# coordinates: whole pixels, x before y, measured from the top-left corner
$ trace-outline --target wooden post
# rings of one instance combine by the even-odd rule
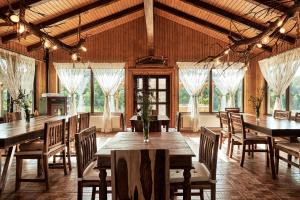
[[[45,49],[44,54],[44,61],[46,68],[46,93],[50,92],[49,91],[49,49]]]

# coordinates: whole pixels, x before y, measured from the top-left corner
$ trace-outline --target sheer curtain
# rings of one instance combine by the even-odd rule
[[[84,105],[84,101],[83,94],[85,90],[86,89],[88,84],[90,81],[89,76],[84,76],[82,83],[79,86],[77,92],[79,98],[78,102],[77,111],[80,112],[85,112]],[[85,73],[90,73],[89,71]]]
[[[110,132],[112,129],[111,121],[111,117],[110,113],[115,111],[115,109],[114,96],[124,78],[124,74],[125,72],[124,68],[125,64],[123,63],[91,63],[90,65],[97,81],[104,94],[105,97],[104,102],[103,123],[104,127],[104,132]]]
[[[259,63],[260,69],[264,77],[268,84],[268,85],[273,91],[277,97],[276,97],[274,106],[274,110],[281,110],[283,109],[282,104],[281,95],[283,95],[288,87],[292,81],[294,76],[298,69],[300,64],[300,58],[299,60],[300,52],[300,48],[297,48],[269,58],[259,61]]]
[[[85,74],[89,71],[84,63],[53,63],[55,67],[58,77],[62,84],[70,94],[71,98],[70,105],[70,109],[69,114],[73,115],[77,114],[76,110],[75,95],[78,89],[79,85],[83,82]]]
[[[31,58],[14,53],[6,50],[0,49],[0,80],[3,84],[4,88],[8,88],[7,89],[13,99],[17,98],[19,94],[19,89],[25,90],[26,94],[30,94],[32,92],[33,88],[34,79],[35,73],[35,60]],[[20,111],[20,107],[16,107],[16,111]]]
[[[203,64],[198,64],[186,62],[177,62],[179,69],[179,78],[185,89],[190,96],[189,107],[189,111],[191,112],[193,123],[193,130],[196,131],[198,130],[198,113],[197,102],[197,98],[203,87],[206,81],[209,74],[210,69],[206,68],[203,67]]]
[[[213,69],[212,74],[213,72],[213,80],[216,86],[220,91],[222,95],[221,103],[221,107],[220,110],[224,111],[226,106],[229,107],[235,107],[235,96],[238,89],[244,77],[246,71],[245,68],[245,64],[243,63],[228,63],[230,64],[229,68],[227,65],[229,64],[223,64],[225,65],[221,67],[216,69]],[[226,95],[229,94],[229,98],[227,102],[226,101]]]

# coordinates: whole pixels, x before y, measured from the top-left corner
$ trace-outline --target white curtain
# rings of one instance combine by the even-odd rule
[[[221,102],[221,106],[220,111],[224,111],[226,106],[229,107],[236,107],[235,102],[235,96],[238,89],[244,77],[246,71],[245,64],[243,63],[224,63],[223,66],[212,70],[213,80],[216,86],[220,91],[222,95]],[[226,101],[226,95],[229,94],[229,98],[227,102]],[[228,68],[228,64],[230,65]]]
[[[90,76],[86,75],[85,75],[82,82],[79,86],[77,92],[79,100],[78,101],[77,112],[85,112],[84,107],[84,101],[83,94],[85,90],[86,89],[88,84],[90,81]],[[89,71],[88,73],[90,73]]]
[[[191,63],[187,62],[177,62],[179,69],[179,78],[185,89],[190,96],[189,107],[189,111],[191,112],[193,123],[193,130],[196,131],[199,129],[198,117],[197,98],[203,87],[206,81],[209,74],[210,69],[204,67],[204,65],[200,63],[200,64]]]
[[[7,89],[13,99],[17,98],[19,94],[19,89],[24,90],[25,90],[26,94],[30,94],[32,92],[33,88],[34,79],[35,73],[35,60],[31,58],[1,49],[0,50],[0,80],[3,84],[4,88],[8,88]],[[20,111],[20,107],[16,107],[16,111]]]
[[[124,78],[124,74],[125,72],[124,68],[125,64],[123,63],[90,63],[91,68],[98,83],[103,92],[105,97],[104,102],[103,122],[104,128],[104,132],[110,132],[112,129],[111,121],[111,117],[110,113],[115,111],[115,109],[114,96]]]
[[[79,85],[81,85],[84,79],[85,75],[89,71],[84,63],[54,63],[55,68],[60,81],[62,84],[70,94],[71,98],[70,105],[70,110],[68,114],[73,115],[77,114],[76,110],[75,95],[78,89]]]
[[[269,58],[259,61],[259,63],[260,69],[264,77],[268,84],[268,85],[273,91],[277,97],[276,97],[274,106],[274,110],[283,110],[282,102],[281,97],[289,86],[292,81],[294,76],[298,69],[300,64],[300,58],[299,60],[300,52],[300,48],[297,48]]]

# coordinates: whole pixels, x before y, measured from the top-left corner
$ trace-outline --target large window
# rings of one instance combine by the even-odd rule
[[[289,88],[290,92],[289,90],[290,97],[289,95],[290,109],[293,113],[297,112],[300,112],[300,70],[298,70],[294,77],[294,78]]]
[[[277,98],[277,95],[274,94],[273,90],[272,90],[269,88],[268,87],[267,94],[267,112],[268,114],[272,114],[273,112],[273,110],[276,98]],[[286,108],[286,94],[282,95],[281,96],[281,100],[283,108],[281,109],[285,110]]]

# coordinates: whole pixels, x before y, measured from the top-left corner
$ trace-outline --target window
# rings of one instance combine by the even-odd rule
[[[275,100],[277,96],[274,93],[270,88],[268,88],[267,93],[267,112],[268,114],[272,114],[273,113],[274,103],[275,105]],[[285,94],[281,96],[281,98],[283,109],[284,111],[286,108],[286,94]]]
[[[295,75],[293,80],[289,88],[290,92],[288,93],[290,94],[289,99],[290,104],[290,109],[293,113],[300,112],[300,70],[298,70]]]
[[[198,112],[209,112],[209,78],[208,78],[203,88],[198,96],[197,101],[197,106]],[[190,100],[190,96],[186,90],[180,80],[179,83],[179,112],[188,112],[189,104]]]
[[[1,95],[0,93],[1,99],[1,115],[2,117],[4,113],[5,114],[8,110],[9,101],[8,100],[9,96],[8,98],[9,95],[7,89],[1,89]]]

